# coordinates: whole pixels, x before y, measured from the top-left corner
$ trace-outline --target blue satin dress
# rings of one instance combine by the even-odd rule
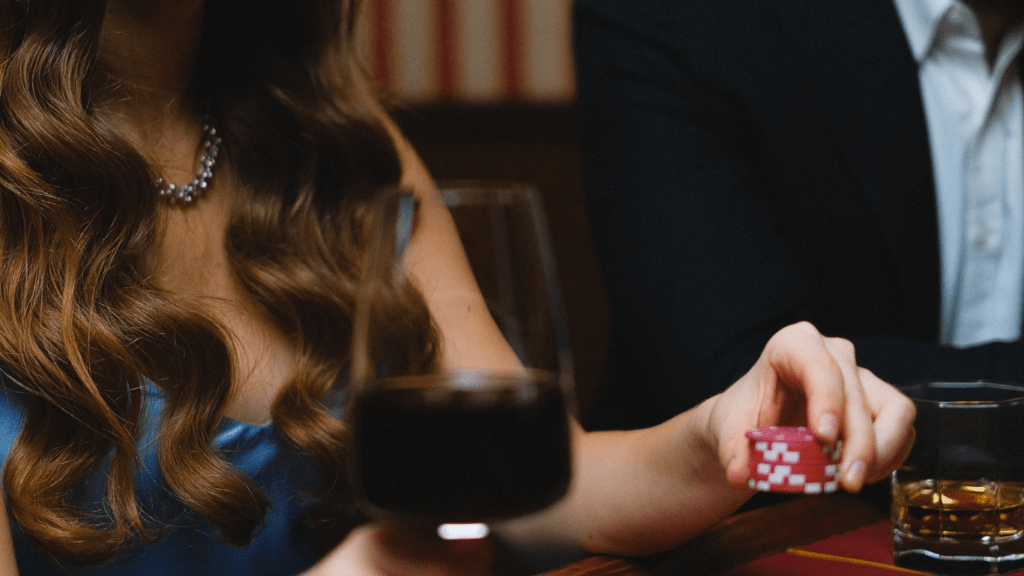
[[[293,450],[272,424],[253,425],[225,419],[217,431],[215,445],[225,457],[260,484],[273,501],[273,506],[251,545],[236,549],[219,541],[212,527],[205,519],[176,500],[159,475],[154,439],[162,403],[160,389],[150,384],[145,388],[147,399],[146,437],[142,440],[142,461],[136,477],[137,492],[144,509],[166,527],[163,538],[155,544],[133,544],[109,565],[82,567],[56,565],[30,541],[12,520],[11,526],[20,576],[72,575],[87,574],[149,576],[205,575],[228,576],[279,576],[298,573],[315,563],[317,556],[308,516],[318,503],[304,496],[305,490],[315,486],[319,476],[311,463]],[[0,373],[0,453],[5,460],[23,421],[21,408]],[[101,511],[104,485],[101,480],[83,483],[84,500]]]
[[[157,386],[148,383],[144,388],[146,403],[145,435],[140,444],[142,461],[135,479],[137,493],[146,513],[166,527],[163,538],[155,544],[135,544],[110,563],[101,567],[58,566],[33,544],[12,520],[11,527],[20,576],[79,575],[134,576],[281,576],[298,573],[312,566],[318,558],[309,516],[319,503],[303,496],[320,483],[317,470],[284,439],[272,424],[253,425],[225,418],[215,434],[214,446],[229,460],[263,487],[274,504],[250,546],[236,549],[219,541],[212,526],[203,517],[178,502],[161,478],[157,461],[155,441],[163,395]],[[22,411],[4,376],[0,371],[0,461],[4,462],[21,427]],[[414,227],[416,208],[412,193],[403,193],[398,200],[395,258],[400,261],[408,245]],[[104,484],[101,480],[84,483],[83,499],[98,511],[103,510]],[[335,389],[328,403],[330,409],[340,415],[347,400],[347,391]]]

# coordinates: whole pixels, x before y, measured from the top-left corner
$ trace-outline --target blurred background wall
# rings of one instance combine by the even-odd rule
[[[573,100],[574,88],[570,43],[570,22],[571,0],[370,0],[368,7],[367,43],[369,59],[376,76],[385,87],[404,101],[417,102],[447,100],[476,103],[515,100],[550,103],[567,102]]]
[[[522,181],[534,185],[542,195],[552,235],[569,322],[581,408],[584,414],[593,390],[603,379],[609,322],[606,298],[591,240],[584,199],[575,111],[575,88],[570,39],[571,0],[368,0],[365,45],[366,57],[384,92],[395,100],[394,115],[436,179],[496,179]]]

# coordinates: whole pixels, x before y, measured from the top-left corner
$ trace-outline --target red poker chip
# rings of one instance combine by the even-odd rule
[[[786,443],[791,446],[811,446],[815,445],[824,447],[831,446],[830,444],[824,444],[819,441],[807,427],[792,427],[770,426],[768,427],[758,428],[747,431],[745,435],[749,439],[756,442],[767,442],[769,443],[780,442]]]
[[[777,461],[789,463],[840,461],[842,452],[842,442],[838,441],[831,444],[823,444],[817,440],[807,427],[787,427],[772,426],[749,430],[746,435],[750,441],[752,452],[759,454],[760,458],[767,461]]]
[[[787,483],[776,483],[768,480],[751,478],[748,482],[748,486],[752,489],[764,492],[789,493],[818,494],[832,493],[838,490],[838,480],[815,482],[806,482],[799,484]]]
[[[790,493],[818,494],[835,492],[838,488],[838,464],[842,457],[842,441],[824,445],[805,427],[767,427],[748,431],[746,435],[750,441],[749,487],[760,491]]]
[[[797,474],[809,477],[829,477],[834,478],[838,472],[838,464],[810,465],[806,464],[800,465],[781,464],[751,461],[749,468],[751,475],[767,476],[772,475],[792,475]]]
[[[757,440],[773,442],[800,443],[816,443],[817,441],[815,437],[807,427],[793,427],[769,426],[750,430],[746,432],[746,437],[752,440]]]
[[[766,481],[772,484],[802,485],[809,483],[817,483],[834,481],[838,480],[837,476],[833,474],[825,474],[820,472],[808,474],[800,474],[796,473],[790,474],[751,474],[749,478],[759,481]]]
[[[809,462],[836,462],[842,459],[842,447],[841,442],[824,446],[817,444],[796,444],[781,442],[769,442],[757,440],[751,441],[752,447],[751,456],[767,461],[788,463]]]
[[[798,479],[791,482],[786,481],[782,482],[774,482],[765,478],[753,478],[748,481],[748,486],[762,492],[804,492],[810,494],[826,493],[835,492],[839,487],[839,480],[833,478],[815,479],[806,480],[802,479]]]
[[[837,463],[841,461],[841,453],[835,454],[810,453],[795,451],[786,451],[769,451],[763,452],[751,451],[750,456],[751,459],[766,462],[785,464],[804,464],[821,465]]]
[[[784,466],[783,469],[776,469],[770,472],[754,471],[750,471],[750,477],[759,480],[766,480],[773,483],[778,483],[801,484],[807,482],[823,482],[837,479],[837,475],[835,471],[827,471],[823,468],[814,470],[796,471],[792,471],[786,470]]]

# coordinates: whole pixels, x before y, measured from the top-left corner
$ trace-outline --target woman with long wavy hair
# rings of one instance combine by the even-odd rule
[[[442,292],[474,289],[450,220],[425,170],[374,97],[355,55],[359,0],[0,0],[0,384],[0,429],[5,521],[0,521],[0,570],[5,573],[264,574],[486,570],[486,556],[362,523],[345,482],[346,427],[322,402],[345,369],[356,279],[364,267],[360,240],[369,199],[400,184],[415,191],[418,201],[417,227],[405,255],[410,281],[380,295],[389,327],[381,336],[399,344],[410,367],[500,362],[504,343],[485,314],[436,296]],[[857,367],[849,346],[801,324],[780,333],[745,379],[695,410],[647,431],[595,435],[574,427],[577,474],[569,498],[550,510],[503,528],[515,546],[537,542],[621,553],[645,553],[683,542],[744,501],[742,430],[803,411],[823,438],[847,437],[844,484],[851,491],[891,470],[907,450],[912,406],[893,389]]]

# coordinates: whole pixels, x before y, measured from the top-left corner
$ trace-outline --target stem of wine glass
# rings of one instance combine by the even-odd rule
[[[481,539],[487,537],[490,532],[489,526],[485,523],[446,523],[438,526],[437,531],[438,536],[445,540],[462,540]]]

